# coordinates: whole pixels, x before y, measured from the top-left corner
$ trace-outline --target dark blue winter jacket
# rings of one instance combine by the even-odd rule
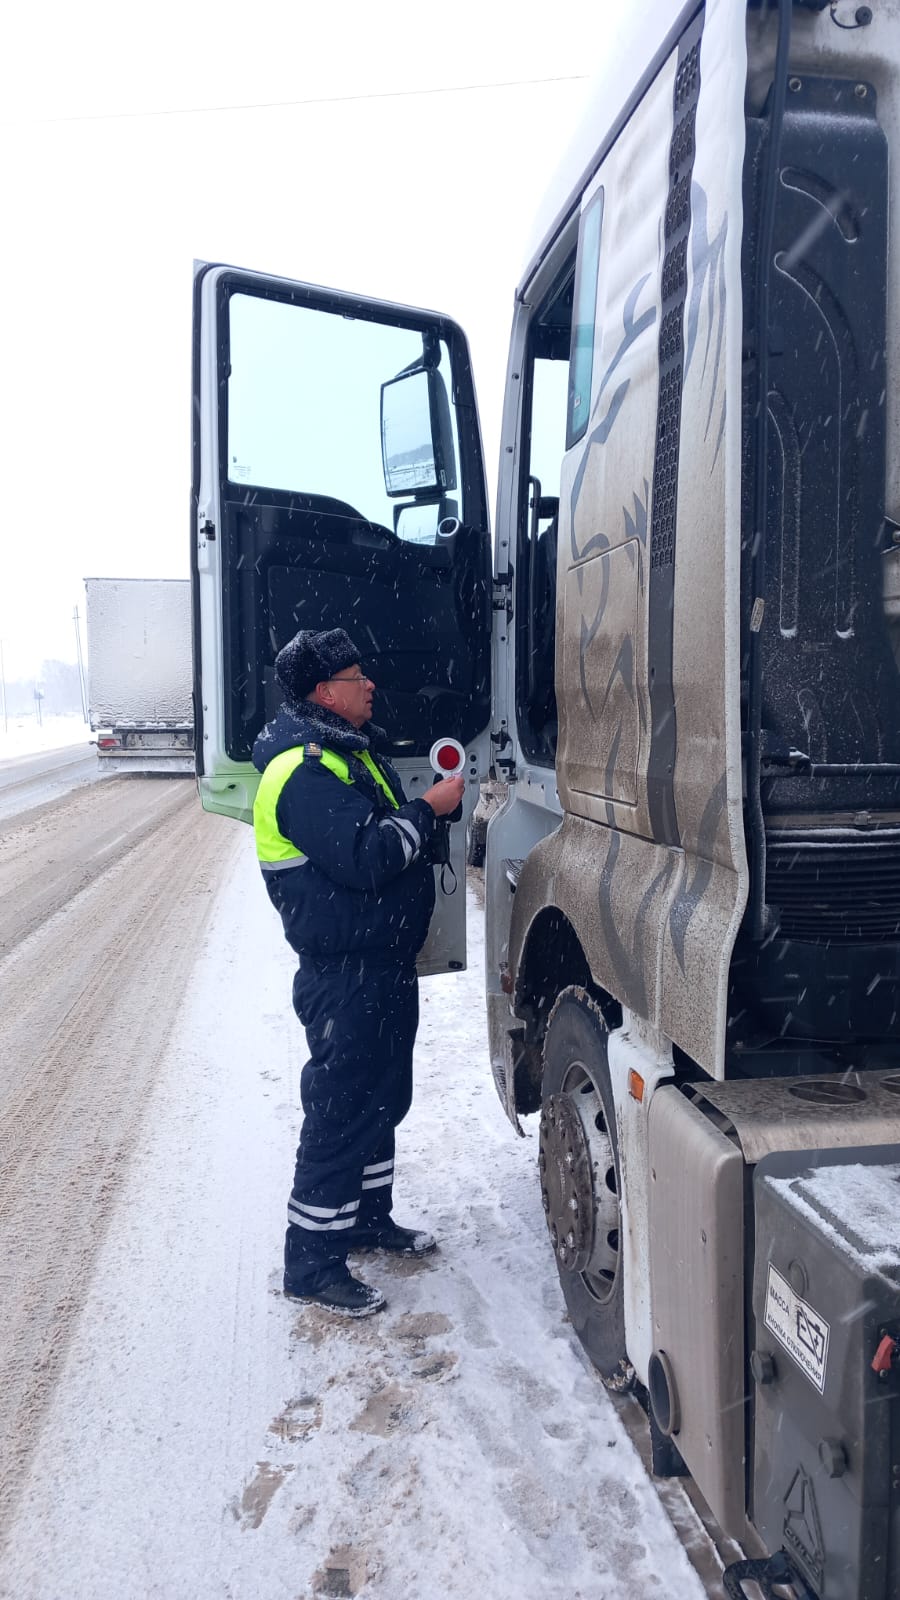
[[[254,764],[261,773],[276,756],[298,746],[334,752],[346,760],[351,783],[344,782],[317,757],[307,753],[282,786],[274,815],[279,831],[305,858],[302,863],[264,874],[270,898],[282,917],[286,938],[297,952],[328,960],[353,953],[379,963],[413,961],[424,941],[434,906],[435,892],[430,850],[436,815],[423,799],[406,800],[396,770],[377,750],[385,735],[371,722],[359,730],[328,709],[305,702],[302,712],[285,704],[259,735],[253,749]],[[395,809],[358,754],[367,749],[399,805]]]

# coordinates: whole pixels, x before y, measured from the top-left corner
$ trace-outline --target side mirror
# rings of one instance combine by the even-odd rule
[[[432,546],[437,543],[437,530],[442,514],[442,500],[429,499],[425,500],[419,499],[400,505],[395,505],[393,511],[395,535],[404,542]]]
[[[456,466],[448,398],[442,375],[431,368],[418,367],[400,374],[381,386],[381,433],[384,485],[388,496],[414,495],[436,491],[440,493],[456,488]]]

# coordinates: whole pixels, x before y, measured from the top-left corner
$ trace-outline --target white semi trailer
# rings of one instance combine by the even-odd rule
[[[446,317],[218,265],[198,264],[195,281],[193,551],[200,790],[206,807],[248,820],[256,784],[250,746],[276,701],[273,656],[299,626],[346,626],[359,643],[408,793],[428,785],[431,741],[450,733],[466,746],[470,812],[488,771],[510,786],[488,829],[486,871],[488,1028],[496,1087],[511,1121],[540,1116],[539,1188],[571,1325],[605,1381],[645,1400],[659,1473],[690,1472],[719,1523],[748,1553],[727,1575],[728,1591],[832,1600],[892,1600],[900,1591],[900,209],[900,0],[689,0],[613,8],[594,101],[515,294],[492,559],[475,393],[463,333]],[[440,902],[424,968],[450,971],[465,961],[463,898]]]
[[[86,578],[89,720],[96,739],[98,757],[110,766],[130,771],[193,773],[193,716],[191,694],[191,601],[189,580]]]

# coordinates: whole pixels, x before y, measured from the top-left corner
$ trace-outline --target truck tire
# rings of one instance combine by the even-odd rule
[[[575,1332],[607,1388],[622,1392],[632,1387],[634,1376],[625,1345],[624,1288],[620,1241],[622,1236],[615,1112],[607,1062],[607,1029],[600,1010],[582,988],[571,987],[560,993],[549,1019],[544,1044],[539,1164],[542,1201],[567,1309]]]

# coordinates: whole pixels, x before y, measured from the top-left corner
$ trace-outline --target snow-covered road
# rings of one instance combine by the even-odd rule
[[[4,744],[0,739],[0,822],[26,809],[55,800],[77,787],[95,782],[100,775],[96,750],[87,742],[86,730],[76,743],[35,753],[4,755]]]
[[[178,1017],[217,882],[232,842],[226,823],[201,813],[190,785],[114,779],[24,813],[0,831],[0,1302],[0,1538],[8,1530],[34,1448],[62,1377],[70,1339],[77,1331],[105,1231],[112,1218],[158,1082],[161,1058]]]
[[[470,970],[423,983],[415,1106],[398,1139],[397,1215],[435,1230],[442,1249],[423,1264],[369,1258],[362,1271],[390,1295],[387,1313],[360,1324],[333,1324],[324,1313],[287,1304],[279,1292],[284,1211],[296,1140],[303,1039],[289,1005],[292,958],[259,883],[249,831],[224,823],[240,835],[209,917],[180,1013],[143,1112],[83,1304],[40,1426],[3,1560],[0,1593],[8,1600],[292,1600],[359,1594],[366,1600],[647,1600],[698,1600],[704,1593],[611,1402],[581,1355],[564,1315],[535,1182],[535,1128],[516,1140],[493,1094],[484,1037],[480,906],[470,903]],[[72,1226],[59,1193],[33,1192],[34,1230]]]

